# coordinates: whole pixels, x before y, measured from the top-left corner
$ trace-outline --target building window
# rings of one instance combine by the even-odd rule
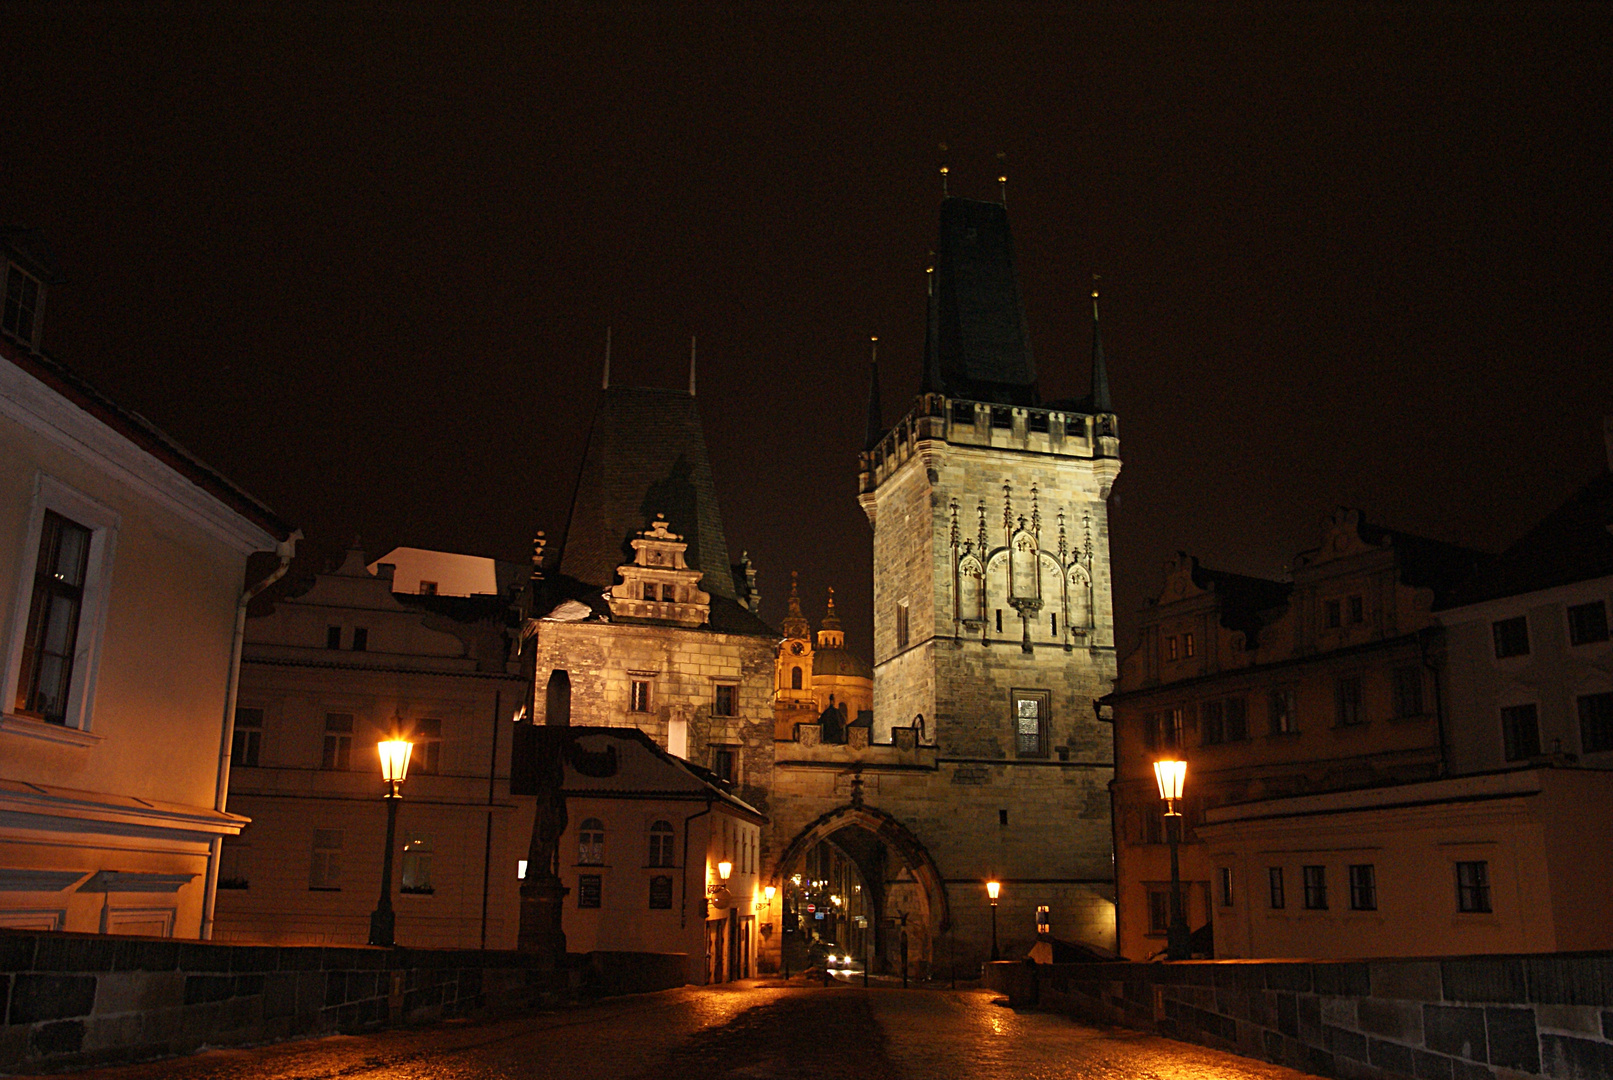
[[[730,717],[735,716],[735,701],[736,687],[732,684],[716,684],[713,711],[713,716]]]
[[[1015,690],[1012,695],[1016,753],[1017,757],[1047,757],[1050,693],[1046,691],[1025,691]]]
[[[1225,718],[1225,737],[1228,742],[1242,741],[1248,738],[1247,703],[1245,697],[1228,698],[1224,704]]]
[[[991,410],[991,426],[995,428],[1006,429],[1012,428],[1012,410],[1008,408],[994,407]]]
[[[1512,618],[1493,622],[1494,647],[1495,656],[1499,659],[1530,654],[1530,648],[1526,616],[1519,616]]]
[[[1307,865],[1302,868],[1304,891],[1304,907],[1309,910],[1326,910],[1328,906],[1325,867],[1318,865]]]
[[[1056,637],[1058,634],[1057,621],[1058,617],[1056,613],[1050,615],[1050,636]]]
[[[1606,606],[1602,600],[1567,607],[1569,627],[1570,644],[1575,646],[1603,642],[1609,640],[1609,629]]]
[[[217,888],[223,890],[247,890],[250,885],[250,868],[249,864],[250,846],[242,842],[238,837],[224,837],[221,847],[220,861]]]
[[[971,426],[975,425],[975,408],[972,402],[954,401],[951,406],[951,418],[953,424],[966,424]]]
[[[66,725],[72,675],[83,610],[92,534],[91,530],[50,510],[44,512],[28,620],[25,632],[15,707],[20,714]]]
[[[339,626],[327,626],[326,649],[338,650],[341,646],[341,638],[342,632]]]
[[[315,891],[333,891],[341,889],[341,853],[345,831],[338,829],[316,829],[313,833],[309,889]]]
[[[1049,429],[1049,415],[1044,412],[1028,412],[1027,417],[1027,431],[1047,433]]]
[[[418,594],[426,596],[434,596],[438,595],[439,587],[439,583],[435,581],[430,581],[421,579],[418,584]]]
[[[428,837],[415,834],[403,846],[400,892],[412,894],[430,894],[434,892],[431,876],[432,845]]]
[[[1172,749],[1180,749],[1185,747],[1184,710],[1181,706],[1166,711],[1165,718],[1166,727],[1163,736],[1163,741],[1165,746]]]
[[[909,611],[908,603],[898,603],[896,610],[896,626],[897,648],[901,649],[906,648],[909,642],[909,625],[908,621]],[[999,612],[999,632],[1000,630],[1000,610]]]
[[[658,875],[650,878],[649,889],[649,908],[653,910],[669,910],[673,907],[672,898],[673,892],[672,885],[673,881],[672,877],[664,875]]]
[[[232,740],[231,757],[232,764],[245,767],[258,767],[264,715],[264,709],[239,707],[235,711],[235,722]]]
[[[1297,697],[1296,688],[1290,685],[1276,687],[1271,690],[1269,696],[1269,725],[1271,734],[1284,734],[1297,732]]]
[[[1424,712],[1423,699],[1423,680],[1421,668],[1413,664],[1394,669],[1392,673],[1393,704],[1395,718],[1408,718],[1422,716]]]
[[[670,584],[662,584],[661,589],[661,601],[668,603],[676,602],[676,589],[674,585]]]
[[[1487,913],[1492,911],[1486,861],[1461,861],[1456,863],[1456,868],[1458,911],[1464,913]]]
[[[1154,805],[1148,805],[1143,808],[1142,813],[1143,828],[1142,833],[1142,843],[1155,845],[1167,843],[1162,815]]]
[[[657,597],[656,585],[652,583],[645,583],[643,586],[643,600],[651,602],[656,601]]]
[[[1373,864],[1351,864],[1349,868],[1350,898],[1350,906],[1352,910],[1363,911],[1377,911],[1377,901],[1375,881],[1375,870]]]
[[[1151,888],[1147,891],[1149,918],[1149,934],[1154,935],[1164,935],[1168,933],[1170,921],[1170,894],[1168,890]]]
[[[1000,635],[1003,631],[1003,626],[1002,609],[995,609],[995,631]]]
[[[630,711],[637,712],[648,712],[650,708],[650,681],[634,679],[630,683]]]
[[[1530,759],[1541,754],[1539,735],[1537,707],[1534,702],[1503,708],[1501,714],[1504,751],[1506,761],[1517,761]]]
[[[426,774],[439,774],[441,765],[442,737],[442,720],[429,718],[415,721],[413,738],[414,744],[411,754],[411,769]]]
[[[1284,909],[1286,903],[1283,867],[1269,867],[1268,872],[1268,879],[1270,906],[1274,909]]]
[[[1193,658],[1195,655],[1195,642],[1193,633],[1185,633],[1183,636],[1183,654],[1185,658]]]
[[[1218,871],[1220,900],[1221,907],[1234,907],[1233,874],[1231,867],[1219,867]]]
[[[31,347],[35,344],[36,317],[39,303],[40,282],[16,265],[8,263],[3,310],[0,308],[0,329]]]
[[[649,867],[674,867],[674,830],[668,821],[655,821],[650,827],[649,840]]]
[[[1363,723],[1362,708],[1362,689],[1360,677],[1352,675],[1338,678],[1336,685],[1336,723],[1340,726],[1357,725]]]
[[[581,874],[578,879],[578,909],[597,909],[601,907],[602,893],[602,876],[597,874]]]
[[[1168,660],[1173,661],[1178,660],[1178,652],[1179,646],[1177,636],[1171,635],[1166,638],[1166,656]]]
[[[596,818],[587,818],[579,825],[578,840],[579,848],[578,863],[582,865],[604,865],[603,849],[605,838],[604,826],[601,820]]]
[[[1219,701],[1209,701],[1200,706],[1200,720],[1201,742],[1205,745],[1216,745],[1225,741],[1224,714],[1223,703]]]
[[[1341,607],[1341,601],[1337,599],[1331,599],[1324,602],[1324,624],[1327,629],[1336,629],[1342,626]]]
[[[367,651],[367,643],[368,633],[367,628],[357,627],[353,630],[352,641],[352,651]]]
[[[1613,693],[1601,693],[1578,697],[1578,704],[1582,752],[1591,753],[1613,750]]]
[[[321,769],[327,770],[349,770],[351,766],[351,754],[355,715],[347,713],[326,713],[325,728]]]
[[[803,687],[803,674],[802,669],[798,666],[792,667],[791,682],[791,690],[801,690]]]
[[[1156,713],[1148,713],[1143,718],[1143,737],[1145,748],[1149,750],[1154,750],[1159,748],[1161,740],[1161,732],[1160,715]]]
[[[731,784],[735,781],[736,769],[736,756],[732,747],[714,747],[712,755],[712,771],[720,779]]]
[[[1363,596],[1355,595],[1348,598],[1350,622],[1357,625],[1365,623]]]

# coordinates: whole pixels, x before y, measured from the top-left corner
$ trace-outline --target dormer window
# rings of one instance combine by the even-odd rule
[[[7,263],[3,308],[0,308],[0,328],[7,334],[31,347],[35,344],[35,335],[41,287],[39,281],[14,263]]]

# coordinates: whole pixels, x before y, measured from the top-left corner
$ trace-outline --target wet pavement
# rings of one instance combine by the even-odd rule
[[[1131,1031],[1084,1026],[1061,1016],[1012,1010],[993,992],[975,989],[862,989],[859,981],[827,987],[799,979],[790,984],[768,980],[620,998],[589,1006],[486,1022],[455,1022],[363,1036],[336,1036],[256,1048],[205,1051],[193,1057],[70,1074],[107,1080],[519,1080],[555,1077],[571,1080],[755,1080],[854,1077],[858,1080],[1250,1080],[1305,1080],[1307,1074]]]

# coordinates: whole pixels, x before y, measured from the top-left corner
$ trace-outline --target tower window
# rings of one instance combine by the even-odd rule
[[[643,586],[643,600],[653,602],[657,600],[657,591],[655,583],[645,583]]]
[[[896,627],[897,645],[899,649],[907,647],[909,640],[909,625],[908,620],[909,608],[907,602],[902,602],[897,605],[896,616]]]
[[[712,760],[712,771],[721,779],[730,783],[734,782],[736,761],[734,749],[730,747],[718,747],[713,749]]]
[[[995,609],[995,628],[997,633],[1001,634],[1003,631],[1002,609]]]
[[[1041,412],[1027,413],[1027,427],[1029,431],[1034,432],[1046,433],[1049,429],[1049,418],[1047,413]]]
[[[735,715],[735,697],[736,687],[731,684],[717,684],[715,690],[713,716],[730,717]]]
[[[791,690],[801,690],[803,686],[803,676],[802,669],[798,666],[792,667],[791,680]]]
[[[966,424],[971,426],[975,425],[975,408],[973,403],[964,401],[953,401],[951,408],[952,423],[957,424]]]
[[[1056,613],[1050,615],[1050,635],[1056,637],[1058,634],[1058,617]]]
[[[1047,691],[1015,691],[1012,695],[1016,753],[1018,757],[1047,757],[1050,695]]]
[[[661,587],[661,600],[668,603],[675,602],[676,598],[675,590],[675,586],[671,584],[663,584]]]
[[[1012,409],[994,406],[991,410],[991,424],[992,428],[1007,429],[1012,427]]]
[[[647,680],[632,680],[630,686],[630,711],[637,712],[648,712],[650,707],[649,702],[649,693],[650,685]]]

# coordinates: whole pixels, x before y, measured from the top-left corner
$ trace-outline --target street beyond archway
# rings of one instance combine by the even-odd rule
[[[470,1080],[564,1077],[568,1080],[732,1080],[849,1078],[878,1080],[1305,1080],[1306,1074],[1144,1034],[1085,1026],[1054,1015],[1013,1011],[992,991],[808,986],[760,980],[712,988],[687,988],[517,1019],[444,1025],[358,1037],[334,1037],[249,1050],[208,1051],[194,1057],[78,1074],[109,1080]]]

